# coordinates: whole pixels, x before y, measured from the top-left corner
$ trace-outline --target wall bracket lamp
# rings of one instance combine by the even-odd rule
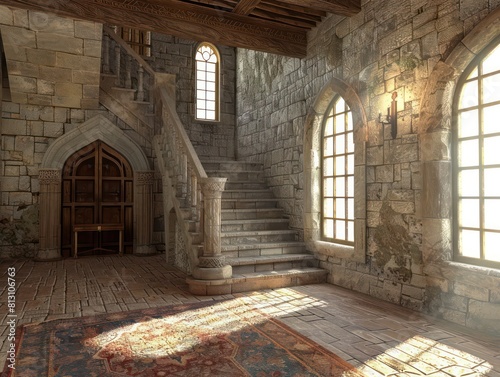
[[[390,124],[391,126],[391,135],[393,139],[396,138],[397,134],[397,103],[396,99],[397,95],[397,92],[393,92],[391,105],[387,108],[387,113],[385,117],[383,117],[381,112],[379,112],[379,122],[383,125]]]

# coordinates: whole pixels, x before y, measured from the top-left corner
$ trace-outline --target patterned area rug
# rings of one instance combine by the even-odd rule
[[[215,377],[265,376],[274,377],[341,376],[345,377],[362,376],[354,367],[312,341],[302,336],[279,321],[246,306],[237,300],[204,302],[65,320],[58,320],[37,324],[27,325],[18,330],[18,345],[15,371],[6,367],[3,373],[9,377],[130,377],[160,377],[164,376]]]

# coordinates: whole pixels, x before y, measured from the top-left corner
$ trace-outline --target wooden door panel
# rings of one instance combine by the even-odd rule
[[[68,256],[72,255],[74,251],[74,238],[73,225],[78,224],[120,224],[124,226],[124,252],[131,252],[133,243],[133,177],[132,170],[128,161],[116,151],[101,141],[96,141],[72,155],[66,162],[63,169],[62,206],[62,247],[63,255]],[[90,231],[78,233],[78,255],[85,251],[100,250],[113,250],[118,252],[119,246],[119,232],[113,231],[94,232]]]

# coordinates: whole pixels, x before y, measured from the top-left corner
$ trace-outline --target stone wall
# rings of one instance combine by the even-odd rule
[[[195,78],[194,55],[198,42],[190,41],[171,36],[156,33],[152,33],[152,57],[147,60],[157,72],[164,72],[176,75],[176,87],[177,111],[181,120],[184,125],[193,145],[200,157],[234,157],[235,133],[235,97],[235,80],[235,49],[224,46],[217,46],[221,57],[220,84],[221,101],[220,106],[220,122],[204,122],[196,121],[194,114]]]
[[[8,98],[2,98],[2,118],[0,126],[1,150],[0,187],[1,196],[0,211],[0,258],[21,256],[34,257],[38,248],[38,203],[39,191],[38,170],[48,146],[59,137],[98,114],[104,115],[133,139],[139,143],[153,168],[153,153],[151,142],[138,133],[134,128],[99,104],[99,93],[101,61],[102,25],[92,22],[74,20],[43,13],[10,8],[0,6],[0,28],[8,70]],[[161,224],[155,228],[155,242],[161,243],[163,236]],[[161,200],[155,204],[155,215],[161,218]],[[161,183],[154,186],[154,193],[161,193]]]
[[[446,154],[449,149],[449,118],[432,127],[422,125],[422,101],[428,100],[442,107],[435,93],[445,89],[438,85],[429,89],[432,76],[440,77],[439,64],[450,57],[466,35],[498,6],[498,1],[430,1],[424,0],[386,1],[362,0],[362,11],[354,17],[344,18],[329,15],[310,35],[307,58],[297,59],[244,50],[237,51],[237,151],[239,158],[263,163],[267,180],[289,216],[293,227],[302,232],[306,241],[315,225],[306,209],[320,187],[310,187],[307,162],[317,159],[317,152],[307,144],[310,128],[320,117],[313,111],[317,103],[328,99],[319,97],[332,80],[340,81],[357,93],[367,122],[362,127],[364,141],[358,138],[356,149],[362,149],[355,165],[364,167],[366,184],[362,191],[366,196],[366,213],[359,218],[366,218],[366,261],[361,262],[354,258],[355,250],[316,242],[309,242],[307,247],[319,257],[322,266],[330,271],[329,282],[420,311],[425,311],[459,324],[500,333],[500,274],[498,270],[465,266],[451,261],[450,218],[434,226],[422,213],[448,195],[422,200],[422,188],[428,186],[433,175],[426,176],[422,158],[426,148],[442,151],[430,155]],[[394,91],[398,94],[398,136],[393,140],[388,126],[382,127],[377,120],[379,111],[385,112]],[[452,191],[450,174],[440,174],[432,187],[440,194]],[[432,144],[425,144],[433,136],[424,134],[430,128],[447,130]],[[426,122],[437,122],[432,113],[425,117]]]

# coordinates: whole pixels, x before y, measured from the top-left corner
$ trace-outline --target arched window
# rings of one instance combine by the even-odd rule
[[[325,115],[322,128],[322,231],[322,240],[354,245],[354,156],[353,123],[351,110],[342,97],[337,95],[333,100]]]
[[[455,206],[454,211],[455,259],[462,262],[500,267],[500,106],[500,46],[497,42],[486,49],[464,72],[460,80],[455,98],[454,163],[454,188]]]
[[[204,42],[198,45],[195,56],[196,66],[196,80],[195,109],[195,118],[198,120],[219,121],[219,96],[220,98],[219,87],[220,55],[216,47],[210,43]]]

